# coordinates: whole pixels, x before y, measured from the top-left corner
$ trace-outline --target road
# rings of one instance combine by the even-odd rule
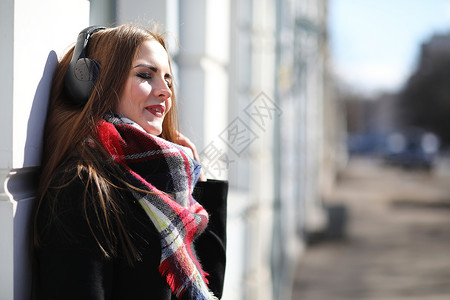
[[[349,218],[346,228],[346,237],[341,240],[325,240],[307,248],[300,258],[295,279],[293,294],[293,300],[404,300],[450,300],[450,175],[446,167],[439,167],[431,173],[421,172],[411,172],[384,166],[375,160],[359,159],[352,159],[344,172],[340,175],[333,193],[326,203],[344,205],[347,209]]]

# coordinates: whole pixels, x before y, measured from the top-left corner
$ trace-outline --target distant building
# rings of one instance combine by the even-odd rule
[[[427,41],[422,44],[421,49],[417,70],[425,73],[433,68],[437,64],[442,63],[442,60],[450,60],[450,32],[445,34],[435,34]]]

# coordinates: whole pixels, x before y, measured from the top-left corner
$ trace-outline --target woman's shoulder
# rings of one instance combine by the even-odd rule
[[[105,238],[109,240],[118,234],[119,226],[123,225],[138,244],[146,244],[150,242],[142,240],[153,230],[148,229],[148,219],[143,211],[127,189],[121,187],[119,182],[113,178],[95,178],[94,174],[89,174],[88,168],[68,162],[58,167],[55,172],[52,181],[43,198],[38,217],[38,229],[43,233],[49,232],[53,238],[57,236],[70,238],[70,242],[88,237],[101,240]]]
[[[85,182],[87,178],[87,170],[80,165],[73,159],[69,159],[58,166],[53,173],[51,177],[50,183],[46,192],[50,192],[56,190],[62,190],[66,188],[72,188]]]
[[[199,181],[195,186],[193,194],[194,198],[208,210],[208,208],[223,208],[226,204],[228,194],[228,190],[229,186],[228,181],[222,180],[209,179],[206,181]]]

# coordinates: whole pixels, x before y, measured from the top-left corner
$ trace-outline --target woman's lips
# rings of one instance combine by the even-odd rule
[[[147,110],[151,113],[157,117],[161,117],[163,116],[165,111],[165,107],[162,105],[154,105],[146,107],[146,111]]]

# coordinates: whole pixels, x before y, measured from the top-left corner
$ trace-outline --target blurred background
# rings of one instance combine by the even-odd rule
[[[229,180],[228,225],[228,257],[224,300],[281,299],[447,299],[450,292],[450,263],[445,250],[450,250],[450,235],[448,223],[450,164],[448,158],[450,109],[450,0],[175,0],[39,0],[4,0],[0,2],[1,63],[4,68],[0,82],[3,92],[1,117],[0,175],[4,186],[0,194],[0,226],[7,234],[0,239],[0,279],[0,299],[27,299],[30,280],[27,247],[28,222],[40,160],[42,131],[50,82],[57,61],[74,41],[79,31],[89,25],[115,25],[130,23],[149,26],[156,21],[167,35],[174,72],[182,131],[195,142],[207,177]]]

